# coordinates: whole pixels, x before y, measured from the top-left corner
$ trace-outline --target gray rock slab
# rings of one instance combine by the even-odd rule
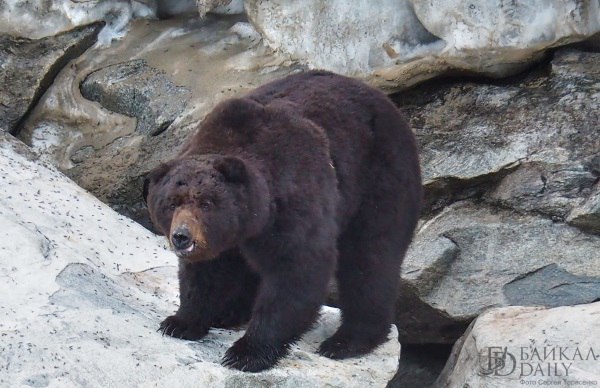
[[[166,130],[171,123],[184,111],[185,107],[191,96],[191,92],[183,87],[176,86],[164,72],[149,66],[146,60],[138,59],[105,67],[93,72],[87,76],[81,85],[81,92],[84,97],[90,100],[99,102],[105,108],[118,113],[137,118],[136,131],[142,134],[155,136]]]
[[[588,234],[566,224],[533,215],[520,214],[466,201],[449,206],[439,214],[421,224],[402,267],[401,280],[403,287],[398,304],[399,310],[397,322],[402,342],[427,343],[450,343],[458,337],[448,336],[448,329],[462,322],[464,326],[488,307],[522,304],[553,306],[587,303],[600,297],[597,281],[600,276],[600,237]],[[431,316],[435,312],[446,319],[431,320],[425,325],[415,325],[413,321],[421,322],[419,309],[404,307],[408,313],[402,313],[403,306],[418,306],[419,302],[428,306]]]
[[[382,387],[392,378],[397,368],[400,346],[393,326],[388,341],[366,357],[336,361],[319,356],[316,352],[319,343],[332,334],[339,324],[340,314],[336,309],[324,307],[314,329],[303,337],[277,368],[257,374],[247,374],[222,367],[219,362],[225,351],[245,331],[213,330],[202,340],[195,342],[161,336],[157,331],[160,321],[177,309],[177,258],[168,249],[164,241],[129,219],[119,215],[50,166],[44,164],[22,144],[5,133],[0,133],[0,303],[0,386],[103,387],[115,386],[306,387],[324,386],[337,387]]]
[[[577,276],[566,271],[556,264],[551,264],[531,273],[524,274],[504,286],[504,293],[508,301],[511,305],[555,307],[576,304],[589,303],[600,300],[600,277],[588,276]]]
[[[34,40],[4,34],[0,34],[0,83],[2,87],[0,91],[0,125],[12,133],[16,133],[25,116],[35,105],[52,82],[60,70],[72,59],[80,55],[94,43],[102,25],[95,24],[77,28],[73,30],[51,37]]]

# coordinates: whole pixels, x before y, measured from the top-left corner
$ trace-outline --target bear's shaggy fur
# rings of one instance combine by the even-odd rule
[[[153,222],[169,239],[180,259],[180,309],[161,324],[162,333],[188,339],[200,339],[212,326],[229,327],[249,320],[246,334],[225,353],[224,364],[241,370],[258,371],[272,367],[313,323],[325,298],[331,276],[337,276],[343,321],[337,332],[320,346],[319,353],[337,359],[364,354],[385,341],[393,318],[399,269],[415,228],[421,205],[421,179],[415,139],[404,118],[386,95],[356,80],[320,70],[291,76],[265,85],[243,97],[222,102],[206,118],[176,158],[160,166],[148,175],[144,192]]]

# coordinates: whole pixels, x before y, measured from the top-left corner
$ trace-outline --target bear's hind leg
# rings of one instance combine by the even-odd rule
[[[395,310],[400,265],[411,240],[420,210],[420,183],[417,174],[415,179],[408,178],[403,182],[383,167],[381,170],[373,169],[374,182],[364,199],[357,214],[339,240],[338,245],[339,254],[337,275],[339,292],[339,301],[342,312],[342,324],[335,334],[320,345],[319,353],[330,358],[339,359],[353,357],[368,353],[386,340],[389,332]]]

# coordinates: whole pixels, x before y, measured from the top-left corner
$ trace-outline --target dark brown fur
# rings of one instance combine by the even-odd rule
[[[250,317],[247,333],[226,352],[224,364],[241,370],[259,371],[273,366],[312,324],[325,297],[330,277],[337,275],[343,320],[340,329],[320,346],[320,353],[332,358],[345,358],[367,353],[386,339],[393,316],[400,265],[412,237],[421,207],[421,180],[415,139],[401,114],[384,94],[356,80],[321,71],[314,71],[288,77],[260,87],[243,98],[223,101],[209,114],[177,157],[150,174],[147,186],[147,199],[150,212],[156,226],[172,239],[174,231],[182,228],[182,222],[172,222],[173,209],[189,209],[201,225],[206,245],[194,244],[188,253],[180,253],[181,306],[175,316],[167,318],[161,326],[165,333],[189,339],[201,338],[210,326],[239,324]]]

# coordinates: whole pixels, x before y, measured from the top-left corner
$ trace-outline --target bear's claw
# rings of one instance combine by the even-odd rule
[[[222,365],[231,368],[246,372],[259,372],[270,368],[276,365],[280,359],[286,355],[288,350],[287,345],[282,348],[278,348],[274,346],[266,345],[255,345],[249,342],[246,337],[242,337],[231,346],[227,351],[222,361]]]
[[[208,333],[208,329],[199,324],[191,324],[184,321],[180,318],[176,316],[169,316],[161,323],[159,328],[157,331],[161,332],[163,336],[166,335],[177,338],[189,340],[197,340],[202,338]]]

